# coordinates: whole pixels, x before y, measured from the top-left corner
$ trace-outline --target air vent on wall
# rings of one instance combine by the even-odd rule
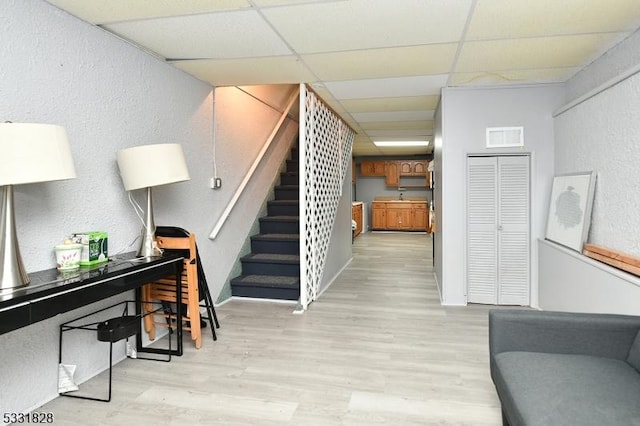
[[[523,127],[492,127],[486,129],[486,147],[489,148],[524,147]]]

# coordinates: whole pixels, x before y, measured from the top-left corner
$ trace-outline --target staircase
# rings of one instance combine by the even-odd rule
[[[287,160],[286,171],[281,173],[280,184],[274,188],[275,199],[267,204],[267,216],[260,218],[260,234],[251,237],[251,253],[241,258],[242,268],[242,275],[232,279],[230,283],[233,296],[290,300],[298,300],[300,295],[299,219],[299,169],[297,149],[293,148],[291,155],[292,160]]]

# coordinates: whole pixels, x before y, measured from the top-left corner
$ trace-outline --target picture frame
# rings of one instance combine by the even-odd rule
[[[594,171],[587,171],[555,176],[552,185],[545,238],[578,252],[582,252],[583,246],[587,239],[590,226],[595,189],[596,175]]]

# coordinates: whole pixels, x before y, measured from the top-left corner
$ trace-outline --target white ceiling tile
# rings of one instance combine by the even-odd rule
[[[380,156],[384,153],[372,144],[371,144],[364,147],[362,147],[354,146],[352,154],[355,157],[376,156]]]
[[[463,30],[472,0],[404,0],[400,1],[378,0],[353,0],[348,2],[333,2],[284,7],[263,10],[264,15],[295,50],[300,53],[314,53],[388,47],[451,42],[458,40]]]
[[[455,68],[454,72],[468,72],[546,68],[562,68],[578,66],[597,56],[605,45],[609,46],[615,40],[619,38],[621,34],[609,33],[607,34],[597,34],[503,40],[466,42],[462,49]]]
[[[453,73],[449,83],[452,86],[482,86],[527,84],[546,83],[557,83],[565,81],[579,71],[579,67],[569,67],[565,68],[536,69],[530,70],[511,70],[487,72],[459,73]]]
[[[95,24],[113,23],[113,22],[181,15],[186,15],[235,9],[252,8],[248,0],[218,0],[214,1],[206,0],[138,0],[134,1],[128,0],[47,0],[48,2],[57,6],[82,19]]]
[[[314,3],[328,3],[350,1],[348,0],[253,0],[253,2],[256,6],[261,7],[284,6],[289,6],[297,4]]]
[[[397,111],[418,110],[435,110],[441,97],[437,95],[430,95],[428,96],[415,96],[378,98],[356,99],[345,99],[340,102],[346,110],[353,112]]]
[[[312,83],[309,85],[312,91],[313,91],[321,98],[326,102],[337,102],[337,101],[333,96],[333,94],[323,85],[325,84],[317,83]]]
[[[418,121],[401,121],[389,122],[385,121],[373,122],[360,122],[361,126],[367,133],[372,130],[400,130],[405,129],[413,131],[430,131],[433,127],[433,120],[420,120]]]
[[[382,155],[393,156],[425,155],[431,152],[431,145],[424,147],[385,147]]]
[[[218,13],[164,18],[141,21],[119,23],[105,26],[106,29],[144,46],[166,58],[177,59],[204,58],[221,59],[286,55],[293,53],[260,16],[256,11],[242,11],[230,12],[222,14]]]
[[[407,140],[422,139],[427,139],[433,135],[433,131],[429,129],[425,130],[397,129],[393,130],[367,130],[365,131],[368,136],[377,140],[386,139],[394,140],[399,139]]]
[[[478,1],[466,36],[466,40],[532,37],[577,34],[585,34],[597,32],[629,32],[635,30],[640,23],[640,0],[591,1],[579,0],[492,0],[490,1]]]
[[[53,4],[89,22],[104,24],[105,28],[159,55],[172,59],[198,59],[171,62],[177,67],[215,86],[276,84],[305,82],[357,132],[353,155],[391,155],[389,150],[372,146],[371,137],[433,137],[432,111],[437,107],[441,88],[445,86],[496,86],[563,82],[640,26],[640,0],[386,0],[47,0]],[[464,45],[457,51],[467,21]],[[468,16],[474,4],[473,16]]]
[[[432,120],[434,116],[434,110],[425,110],[423,111],[397,111],[375,112],[371,112],[351,113],[351,115],[356,121],[364,123],[374,121],[382,122],[383,121],[409,121]]]
[[[439,95],[442,87],[446,85],[447,77],[446,73],[441,75],[374,79],[347,81],[334,81],[325,83],[326,88],[338,99],[352,99],[365,98],[388,97],[414,96],[427,95]]]
[[[176,67],[216,86],[297,83],[310,81],[313,77],[305,67],[293,56],[286,57],[256,58],[229,60],[201,60],[179,61],[171,63]]]
[[[303,55],[302,59],[320,80],[347,80],[369,78],[382,78],[396,76],[407,76],[437,74],[447,73],[451,70],[457,47],[457,43],[441,44],[364,50],[307,55]]]

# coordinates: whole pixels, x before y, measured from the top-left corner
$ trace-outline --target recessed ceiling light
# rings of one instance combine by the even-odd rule
[[[382,147],[398,147],[421,146],[428,146],[429,141],[403,141],[376,141],[372,142],[377,146]]]

